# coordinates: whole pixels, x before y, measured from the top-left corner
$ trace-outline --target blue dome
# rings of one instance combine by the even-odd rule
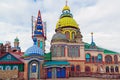
[[[43,50],[38,47],[37,45],[33,45],[33,46],[27,49],[24,55],[27,56],[44,56],[44,54]]]

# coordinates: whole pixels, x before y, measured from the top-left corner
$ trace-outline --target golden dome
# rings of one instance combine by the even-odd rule
[[[75,20],[71,17],[62,17],[64,18],[60,18],[58,22],[57,21],[56,29],[60,27],[64,27],[69,26],[77,28],[79,28],[78,25]]]
[[[69,6],[65,5],[62,11],[66,10],[70,10]]]

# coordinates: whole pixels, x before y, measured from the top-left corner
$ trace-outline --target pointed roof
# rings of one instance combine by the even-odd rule
[[[96,45],[93,38],[93,32],[91,32],[91,48],[95,48]]]

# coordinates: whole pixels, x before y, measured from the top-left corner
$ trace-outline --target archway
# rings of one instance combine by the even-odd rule
[[[36,60],[33,60],[29,62],[28,65],[28,78],[29,80],[32,79],[40,79],[40,62]]]
[[[52,68],[47,68],[47,78],[52,78]]]
[[[88,73],[92,72],[91,71],[89,66],[86,66],[85,68],[85,72]]]

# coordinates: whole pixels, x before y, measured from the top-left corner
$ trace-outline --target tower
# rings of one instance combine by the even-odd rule
[[[21,52],[21,48],[19,46],[19,40],[17,36],[14,40],[14,47],[12,47],[12,52],[16,52],[17,51]]]
[[[14,40],[14,47],[19,47],[19,40],[17,36]]]
[[[36,19],[34,23],[33,21],[33,17],[32,20],[32,38],[34,38],[34,36],[37,40],[36,45],[42,49],[44,52],[45,50],[45,45],[46,35],[44,34],[46,34],[45,30],[46,32],[45,28],[46,30],[45,25],[44,26],[42,20],[40,10],[38,12],[37,21]],[[35,25],[33,27],[33,22]]]

